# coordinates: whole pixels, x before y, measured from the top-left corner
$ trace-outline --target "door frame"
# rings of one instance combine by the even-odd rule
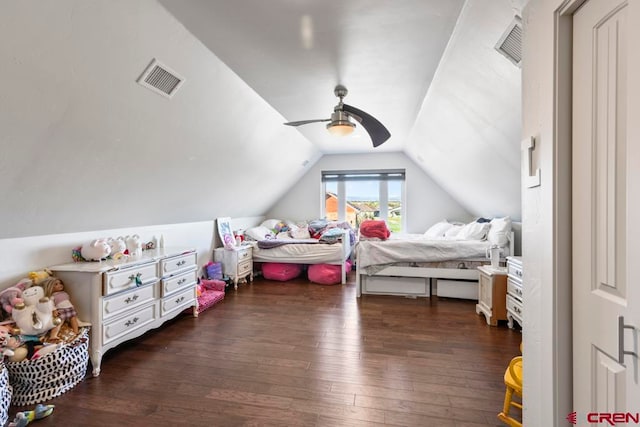
[[[554,75],[553,147],[554,157],[553,172],[553,271],[554,295],[553,320],[554,334],[556,338],[553,357],[554,361],[553,389],[556,397],[553,410],[555,420],[558,426],[573,409],[573,327],[572,314],[573,310],[572,287],[572,126],[572,90],[573,14],[588,0],[563,0],[554,13]]]

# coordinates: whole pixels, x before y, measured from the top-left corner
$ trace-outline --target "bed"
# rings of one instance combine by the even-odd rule
[[[491,239],[487,238],[492,225],[485,225],[484,237],[478,234],[467,240],[446,239],[444,235],[415,234],[392,234],[388,240],[370,240],[360,238],[355,249],[357,298],[365,294],[395,295],[411,297],[430,297],[436,288],[437,296],[471,299],[477,299],[478,266],[490,262],[486,257],[487,249],[496,244],[501,246],[501,259],[516,253],[516,238],[514,230],[520,227],[518,223],[494,221],[494,234]],[[499,239],[495,234],[500,233]]]
[[[341,270],[341,283],[345,285],[347,276],[347,268],[346,261],[351,257],[355,242],[355,234],[350,227],[342,228],[337,224],[325,223],[325,227],[332,230],[330,238],[325,238],[326,234],[321,229],[317,227],[315,238],[307,238],[303,230],[298,234],[291,234],[292,230],[285,233],[278,229],[276,223],[276,228],[269,227],[270,223],[265,221],[260,227],[275,231],[261,238],[265,229],[260,229],[252,242],[253,250],[253,262],[266,263],[313,264],[322,264],[339,265]],[[245,230],[250,234],[257,230]]]

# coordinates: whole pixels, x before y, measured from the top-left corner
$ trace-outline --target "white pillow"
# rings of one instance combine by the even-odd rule
[[[444,234],[444,238],[448,240],[452,240],[456,239],[458,234],[463,227],[463,225],[461,225],[453,224]]]
[[[488,232],[487,239],[490,243],[503,247],[507,245],[509,241],[512,227],[511,217],[507,216],[502,218],[495,218],[491,220],[490,224],[490,228]]]
[[[275,236],[272,230],[261,225],[254,227],[250,228],[245,231],[245,236],[248,236],[250,239],[260,241],[260,240],[273,239]]]
[[[261,225],[261,226],[265,227],[270,230],[271,230],[275,229],[276,225],[281,222],[281,220],[275,219],[268,219],[264,221],[263,221]]]
[[[490,226],[490,222],[480,223],[474,221],[470,223],[463,226],[456,236],[456,240],[482,240],[486,238]]]
[[[435,224],[430,227],[424,234],[425,237],[433,239],[440,238],[444,237],[445,232],[450,229],[454,225],[446,221],[442,221]]]

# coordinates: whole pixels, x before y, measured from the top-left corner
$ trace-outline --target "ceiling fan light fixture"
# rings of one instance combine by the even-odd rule
[[[354,131],[355,127],[354,123],[350,121],[347,115],[341,111],[336,111],[332,114],[331,121],[326,126],[327,130],[332,134],[338,136],[345,136],[350,134]]]

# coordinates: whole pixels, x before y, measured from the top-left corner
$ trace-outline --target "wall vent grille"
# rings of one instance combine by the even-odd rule
[[[184,82],[186,80],[177,74],[177,73],[155,59],[154,58],[138,79],[137,82],[141,85],[159,94],[169,98],[173,97]]]
[[[521,20],[517,15],[502,36],[494,48],[517,66],[520,67],[522,56],[521,52],[522,48],[522,27]]]

